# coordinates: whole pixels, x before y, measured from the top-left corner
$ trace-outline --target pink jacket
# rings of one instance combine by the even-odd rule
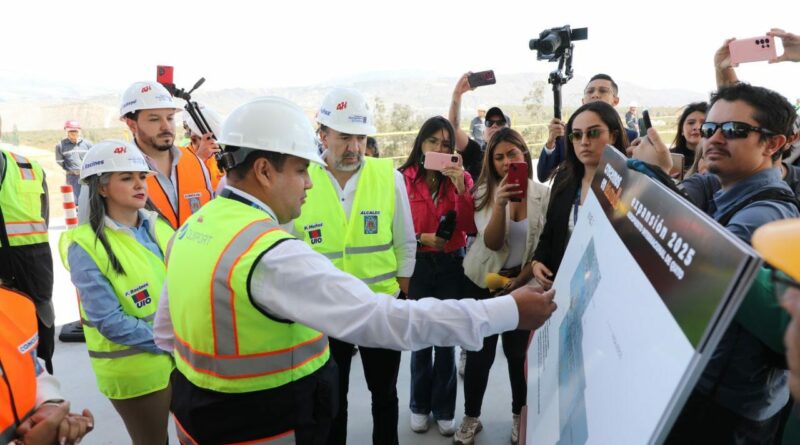
[[[402,172],[408,194],[415,232],[418,236],[422,233],[435,233],[438,227],[440,218],[450,210],[455,209],[457,214],[456,221],[456,228],[450,241],[445,244],[444,251],[448,253],[466,246],[466,234],[477,232],[474,222],[474,202],[471,192],[473,181],[469,173],[465,171],[465,191],[457,196],[455,188],[450,180],[443,181],[437,202],[434,203],[430,192],[423,176],[418,179],[415,179],[419,166],[411,166]],[[437,252],[433,248],[426,246],[418,247],[419,252]],[[441,190],[447,190],[443,194]]]

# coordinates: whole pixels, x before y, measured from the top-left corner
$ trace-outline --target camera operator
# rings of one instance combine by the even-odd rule
[[[555,118],[550,121],[548,139],[542,149],[537,166],[537,177],[540,182],[546,182],[556,168],[565,158],[564,146],[565,124],[561,119]],[[618,85],[609,75],[603,73],[594,75],[584,89],[584,96],[581,104],[597,101],[602,101],[616,107],[620,101]],[[628,141],[632,141],[638,137],[637,132],[626,128]]]

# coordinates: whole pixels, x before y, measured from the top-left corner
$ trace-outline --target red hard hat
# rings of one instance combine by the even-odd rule
[[[64,125],[64,129],[68,131],[73,130],[80,130],[81,126],[79,122],[75,120],[67,120]]]

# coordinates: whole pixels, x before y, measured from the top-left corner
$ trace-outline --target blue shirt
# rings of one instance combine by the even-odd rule
[[[795,193],[781,178],[780,170],[772,167],[755,174],[725,190],[719,190],[713,194],[713,205],[709,208],[709,212],[716,221],[720,218],[737,204],[766,188],[772,188],[783,189],[790,193]],[[764,200],[752,203],[739,211],[732,217],[726,227],[730,232],[749,244],[753,233],[757,228],[769,222],[781,219],[800,217],[797,207],[790,203],[781,201]]]
[[[102,335],[112,342],[136,348],[153,353],[165,353],[154,344],[152,327],[148,322],[129,315],[124,312],[116,294],[109,281],[86,251],[75,242],[68,248],[68,261],[70,265],[71,280],[80,294],[81,304],[88,321],[94,325]],[[142,245],[162,259],[163,255],[151,232],[150,221],[140,213],[138,227],[127,227],[117,224],[108,218],[106,220],[108,227],[114,230],[128,230]],[[135,273],[133,270],[126,273]]]
[[[733,322],[724,334],[697,384],[697,390],[713,398],[717,403],[734,412],[751,420],[762,421],[770,418],[779,412],[789,399],[787,372],[773,365],[772,351],[739,323]],[[774,220],[799,217],[800,213],[793,204],[780,201],[757,201],[743,208],[731,218],[726,228],[749,245],[752,234],[758,227]],[[765,188],[777,188],[792,191],[782,179],[778,169],[771,168],[755,174],[725,190],[718,190],[709,204],[707,212],[717,219],[739,203]]]

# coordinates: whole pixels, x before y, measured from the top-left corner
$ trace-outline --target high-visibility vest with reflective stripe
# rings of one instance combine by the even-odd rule
[[[43,186],[44,173],[40,165],[36,162],[11,152],[0,150],[0,155],[4,156],[6,163],[5,174],[0,185],[0,211],[4,221],[7,240],[2,240],[2,246],[17,246],[48,243],[47,225],[42,214],[43,197],[45,193]]]
[[[176,181],[174,185],[177,201],[177,209],[173,209],[166,191],[162,188],[155,174],[147,177],[148,189],[148,197],[159,213],[169,222],[173,229],[177,229],[186,219],[198,210],[212,198],[213,194],[206,184],[208,173],[204,164],[197,156],[187,150],[182,150],[182,154],[176,166]]]
[[[32,301],[23,295],[9,289],[0,287],[0,361],[2,365],[0,369],[0,444],[6,444],[14,439],[18,424],[31,414],[35,406],[37,387],[35,362],[38,339],[35,307]]]
[[[307,197],[299,218],[295,220],[295,233],[302,233],[305,241],[316,251],[328,257],[336,267],[360,279],[376,292],[394,295],[400,290],[396,277],[398,267],[393,244],[392,226],[395,212],[395,189],[394,168],[391,160],[366,157],[356,188],[355,198],[349,218],[345,213],[329,176],[323,167],[315,165],[308,167],[314,187],[307,191]]]
[[[108,255],[89,224],[84,224],[63,233],[59,244],[62,261],[68,269],[67,254],[70,243],[76,243],[88,253],[112,287],[125,314],[152,325],[155,315],[165,274],[165,262],[138,242],[130,233],[105,228],[104,232],[111,248],[123,268],[125,275],[117,274],[110,265]],[[97,328],[89,322],[81,305],[80,310],[88,352],[100,392],[111,399],[127,399],[151,393],[168,387],[170,373],[174,367],[172,358],[167,354],[156,354],[116,343],[103,336]],[[163,253],[173,232],[169,225],[159,218],[155,224],[156,240]]]
[[[249,293],[250,276],[260,257],[277,243],[293,237],[282,229],[263,211],[226,197],[217,197],[189,218],[175,235],[168,257],[167,283],[169,302],[175,337],[175,359],[178,370],[190,381],[199,387],[226,393],[240,393],[271,389],[296,381],[316,371],[323,366],[329,357],[328,340],[322,333],[301,324],[273,319],[254,304]],[[280,284],[267,282],[266,286],[276,286]]]

